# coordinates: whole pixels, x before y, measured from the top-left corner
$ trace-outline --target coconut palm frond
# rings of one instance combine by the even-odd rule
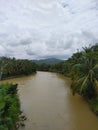
[[[86,65],[84,64],[77,64],[73,66],[72,69],[73,72],[78,73],[79,76],[81,77],[85,75],[87,73],[88,69]]]
[[[71,85],[71,88],[73,92],[73,96],[77,91],[79,94],[80,87],[85,78],[85,76],[83,77],[78,80],[74,80]]]
[[[85,77],[81,85],[80,90],[81,95],[86,88],[87,88],[88,82],[88,76],[86,76],[86,79]]]
[[[93,70],[90,70],[88,74],[88,78],[89,78],[91,82],[94,82],[95,74]]]

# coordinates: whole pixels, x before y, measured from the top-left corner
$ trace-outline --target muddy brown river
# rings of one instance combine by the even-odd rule
[[[24,127],[22,127],[18,130],[98,130],[98,118],[91,112],[87,103],[79,96],[78,95],[74,96],[71,94],[70,85],[70,81],[66,78],[65,77],[54,73],[42,72],[37,72],[37,74],[25,77],[20,78],[10,79],[2,82],[4,82],[8,81],[9,82],[18,83],[19,85],[18,87],[20,100],[21,102],[21,109],[23,110],[27,117],[28,118],[26,122],[25,121],[26,126]]]

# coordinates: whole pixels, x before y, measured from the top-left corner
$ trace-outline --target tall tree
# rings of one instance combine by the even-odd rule
[[[98,68],[98,63],[96,61],[97,53],[95,58],[95,53],[93,49],[91,48],[84,48],[84,52],[82,56],[82,61],[84,62],[77,64],[75,64],[72,69],[72,71],[74,74],[74,79],[71,86],[73,93],[74,95],[77,92],[78,93],[84,97],[88,99],[95,98],[97,95],[97,86],[98,88],[97,80],[98,76],[97,78]]]

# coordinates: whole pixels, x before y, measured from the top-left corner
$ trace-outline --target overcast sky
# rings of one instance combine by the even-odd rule
[[[72,55],[72,53],[76,52],[77,50],[94,43],[98,42],[98,4],[97,0],[0,0],[0,56],[6,56],[10,57],[23,58],[36,59],[52,57],[66,59]]]

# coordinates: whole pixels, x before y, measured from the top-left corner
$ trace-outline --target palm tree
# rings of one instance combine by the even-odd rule
[[[90,50],[86,50],[88,49],[86,48],[84,53],[82,59],[84,62],[80,64],[75,64],[72,69],[72,71],[74,74],[74,79],[71,86],[73,93],[74,95],[76,92],[81,95],[87,99],[95,98],[97,95],[97,90],[98,84],[97,79],[98,67],[98,63],[95,62],[95,58],[97,57],[94,57],[94,53],[96,53]]]

